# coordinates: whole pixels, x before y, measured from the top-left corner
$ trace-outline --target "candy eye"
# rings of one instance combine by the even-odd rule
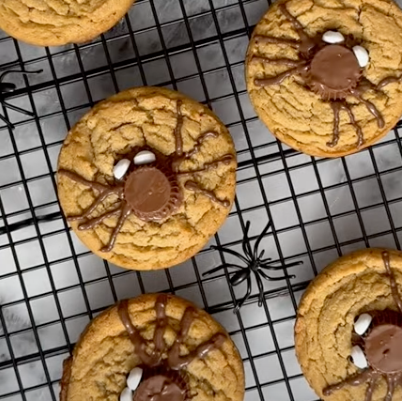
[[[127,379],[127,386],[122,392],[120,396],[120,401],[132,401],[133,399],[133,393],[137,388],[138,387],[142,377],[143,371],[143,369],[142,369],[138,367],[132,369]]]
[[[156,158],[155,154],[150,151],[144,150],[136,154],[136,155],[133,160],[135,165],[140,165],[153,163],[156,159]]]
[[[352,49],[358,61],[360,67],[366,67],[369,61],[369,56],[368,52],[364,47],[357,45],[358,46],[354,46],[353,49]]]
[[[352,348],[351,357],[352,361],[354,365],[361,369],[363,369],[367,368],[368,364],[364,353],[360,347],[356,345]]]
[[[354,324],[354,331],[360,336],[367,332],[372,320],[372,316],[366,313],[362,313],[364,314],[360,315]]]
[[[323,34],[322,39],[325,43],[334,44],[340,43],[344,42],[345,38],[344,37],[340,32],[334,31],[328,31]]]
[[[131,163],[130,160],[126,159],[123,159],[116,163],[116,164],[113,169],[113,174],[115,178],[119,180],[123,178],[127,172]]]
[[[132,390],[130,391],[135,391],[137,388],[141,380],[143,372],[143,369],[137,367],[133,369],[132,369],[128,377],[127,382],[127,386]]]

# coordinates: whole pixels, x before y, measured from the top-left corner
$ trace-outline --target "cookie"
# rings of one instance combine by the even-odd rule
[[[27,43],[40,46],[59,46],[71,43],[79,43],[88,41],[113,27],[126,13],[135,1],[133,0],[49,0],[32,0],[28,1],[12,0],[1,0],[0,5],[0,28],[13,37]]]
[[[352,253],[337,260],[326,268],[314,279],[305,292],[298,309],[295,331],[295,341],[296,353],[303,372],[310,385],[324,401],[394,401],[402,399],[402,349],[400,345],[402,341],[402,252],[383,249],[367,249]]]
[[[166,268],[183,262],[198,252],[216,232],[225,220],[234,201],[236,176],[236,155],[232,139],[227,129],[209,109],[177,92],[161,88],[143,87],[126,91],[96,105],[69,133],[60,152],[58,167],[58,190],[60,203],[73,229],[84,244],[95,253],[119,266],[131,269],[146,270]]]
[[[64,362],[60,401],[102,400],[115,401],[119,400],[142,401],[150,400],[169,401],[243,401],[245,385],[242,361],[236,348],[225,329],[208,314],[187,301],[176,296],[163,294],[147,294],[131,300],[126,300],[106,310],[92,321],[81,336],[71,357]]]
[[[255,28],[248,49],[246,59],[246,77],[248,93],[258,116],[277,138],[292,148],[313,156],[338,157],[354,153],[375,143],[396,125],[402,113],[402,12],[393,1],[387,0],[348,1],[344,0],[279,0],[274,3]]]

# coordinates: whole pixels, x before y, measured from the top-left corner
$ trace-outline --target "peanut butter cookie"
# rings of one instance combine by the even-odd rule
[[[69,133],[60,153],[58,169],[58,188],[60,203],[73,229],[79,237],[93,252],[117,265],[131,269],[148,270],[170,267],[186,260],[198,252],[219,228],[227,216],[235,197],[236,167],[235,149],[230,135],[225,127],[211,111],[204,106],[176,92],[165,89],[146,87],[125,91],[95,106]]]
[[[293,148],[313,156],[334,157],[348,155],[371,145],[385,135],[398,121],[402,113],[402,12],[392,0],[328,0],[279,0],[273,4],[254,30],[247,53],[246,64],[246,82],[251,101],[259,117],[277,138]]]
[[[295,339],[296,353],[303,372],[311,386],[324,401],[394,401],[402,399],[402,261],[402,252],[383,249],[367,249],[342,257],[324,269],[309,286],[300,303],[295,329]]]
[[[163,294],[149,294],[130,300],[126,300],[107,310],[93,320],[82,335],[75,348],[72,356],[65,361],[61,383],[60,401],[82,401],[86,400],[99,401],[147,401],[151,400],[166,401],[243,401],[245,384],[242,361],[236,348],[225,330],[212,317],[189,302],[175,296]]]
[[[125,14],[134,2],[134,0],[29,0],[1,0],[0,5],[0,28],[14,38],[34,45],[45,46],[58,46],[70,43],[81,43],[92,39],[113,27]]]

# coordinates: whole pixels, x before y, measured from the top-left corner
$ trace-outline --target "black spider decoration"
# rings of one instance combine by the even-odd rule
[[[258,237],[252,249],[248,235],[251,221],[247,221],[242,244],[243,255],[231,249],[220,246],[211,246],[211,248],[235,256],[243,262],[245,266],[230,263],[226,263],[210,270],[202,275],[209,275],[220,270],[225,268],[238,270],[235,272],[228,273],[231,275],[230,282],[232,286],[236,286],[247,280],[247,290],[245,295],[241,301],[235,305],[234,312],[238,311],[250,297],[252,289],[251,273],[254,273],[259,291],[258,305],[262,306],[264,295],[264,291],[262,278],[269,281],[278,281],[287,278],[291,279],[296,277],[293,275],[288,275],[285,270],[285,276],[273,277],[268,275],[264,270],[279,270],[299,265],[304,262],[299,261],[284,265],[278,266],[274,266],[271,258],[263,258],[266,250],[259,251],[259,246],[262,239],[268,231],[271,226],[270,220],[264,229]]]
[[[0,71],[4,71],[0,75],[0,103],[5,107],[22,114],[33,117],[34,113],[31,112],[6,102],[3,95],[5,94],[14,92],[16,89],[16,84],[9,82],[2,82],[7,75],[12,73],[25,75],[32,74],[38,74],[44,71],[43,70],[29,71],[23,71],[11,69],[15,64],[15,63],[0,66]],[[4,122],[10,129],[15,129],[14,125],[4,116],[0,113],[0,120]]]

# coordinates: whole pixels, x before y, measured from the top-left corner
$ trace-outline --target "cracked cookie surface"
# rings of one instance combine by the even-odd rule
[[[278,0],[269,10],[261,20],[253,32],[246,58],[246,76],[247,86],[251,101],[259,117],[277,138],[293,148],[314,156],[335,157],[346,155],[371,145],[385,135],[398,121],[402,113],[402,81],[394,82],[378,90],[371,89],[364,92],[363,99],[374,104],[384,118],[385,125],[379,129],[376,119],[362,102],[354,97],[348,96],[346,101],[353,113],[355,124],[361,127],[364,137],[364,142],[359,148],[356,143],[356,130],[346,110],[342,110],[339,115],[339,141],[333,148],[327,145],[332,139],[335,121],[330,102],[323,101],[321,97],[306,87],[304,79],[298,74],[288,77],[279,85],[258,86],[254,83],[256,79],[277,76],[291,68],[283,64],[251,61],[256,55],[272,59],[282,59],[299,60],[297,49],[293,46],[255,40],[255,36],[267,36],[298,41],[299,37],[291,23],[280,9],[280,5],[286,4],[288,12],[297,19],[310,37],[331,30],[340,32],[347,38],[349,34],[369,52],[370,62],[363,70],[363,77],[375,85],[388,77],[402,77],[402,12],[394,2],[389,0]]]
[[[140,270],[149,270],[170,267],[186,260],[198,252],[225,221],[235,196],[236,171],[235,151],[232,139],[227,129],[208,108],[176,92],[165,89],[144,87],[125,91],[98,104],[70,131],[64,143],[59,158],[58,171],[67,170],[89,181],[106,185],[114,183],[113,170],[115,163],[136,148],[148,147],[168,156],[175,153],[175,131],[178,123],[177,104],[181,102],[182,125],[180,129],[184,152],[192,153],[193,149],[198,146],[198,150],[191,158],[182,162],[181,168],[186,171],[200,171],[190,177],[205,190],[219,199],[225,199],[227,204],[218,203],[201,191],[194,191],[186,187],[189,177],[181,174],[176,178],[184,196],[179,209],[161,221],[145,221],[133,214],[128,217],[117,236],[114,246],[108,253],[99,251],[107,244],[119,218],[113,215],[88,230],[78,230],[79,221],[71,221],[71,226],[83,243],[93,252],[119,266]],[[92,189],[75,181],[64,175],[58,173],[58,194],[64,213],[68,216],[80,215],[93,204],[99,194]],[[91,217],[99,216],[115,208],[118,197],[113,195],[105,199],[95,210]],[[228,156],[232,156],[230,163],[220,163],[214,168],[202,170],[205,166]],[[199,146],[197,140],[207,132],[214,132],[218,135],[209,138]]]
[[[65,361],[61,387],[61,401],[117,401],[126,384],[127,374],[135,367],[141,365],[141,361],[118,314],[118,305],[105,311],[91,322],[81,336],[74,350],[72,357]],[[178,297],[168,295],[166,310],[168,324],[163,337],[169,349],[177,337],[180,330],[180,322],[187,308],[196,308],[196,316],[181,347],[180,355],[186,355],[203,343],[219,333],[227,339],[216,349],[209,353],[202,359],[196,358],[186,368],[187,378],[193,401],[242,401],[244,396],[244,375],[242,361],[236,348],[224,328],[208,314],[187,301]],[[153,338],[157,319],[155,308],[158,294],[148,294],[128,301],[128,314],[133,324],[140,334],[147,342],[146,352],[151,354],[154,347]]]
[[[0,28],[16,39],[35,45],[44,46],[58,46],[70,43],[80,43],[90,40],[113,27],[126,13],[135,0],[16,0],[1,0],[0,5]]]
[[[295,330],[295,341],[296,353],[303,372],[310,385],[321,398],[326,401],[351,401],[362,400],[366,399],[367,384],[362,384],[356,387],[347,386],[327,396],[322,393],[327,386],[337,383],[354,374],[361,371],[350,361],[353,327],[355,318],[368,311],[389,309],[397,311],[397,307],[392,295],[392,291],[384,265],[383,255],[384,249],[368,249],[355,252],[343,257],[326,267],[308,287],[299,305]],[[400,292],[402,288],[402,252],[389,250],[390,264]],[[387,385],[384,378],[379,378],[371,401],[384,401],[387,391]],[[398,400],[402,398],[402,389],[398,386],[395,390],[393,399]]]

